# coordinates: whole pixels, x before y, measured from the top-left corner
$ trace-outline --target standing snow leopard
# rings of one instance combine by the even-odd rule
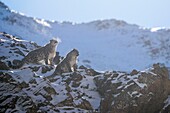
[[[28,53],[22,60],[18,65],[14,66],[10,66],[11,64],[9,66],[15,69],[22,67],[25,63],[34,63],[34,64],[38,63],[43,60],[44,60],[46,64],[52,65],[53,63],[53,58],[55,57],[56,53],[56,47],[58,44],[58,43],[57,39],[53,39],[49,41],[51,42],[49,43],[44,46],[34,50]]]

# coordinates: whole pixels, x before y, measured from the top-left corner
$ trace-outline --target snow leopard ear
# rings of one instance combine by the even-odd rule
[[[51,39],[56,40],[59,42],[61,42],[61,39],[58,37],[54,37]]]
[[[78,51],[78,50],[74,48],[73,51]]]
[[[50,43],[55,42],[53,43],[58,43],[58,41],[53,39],[52,40],[51,38]]]

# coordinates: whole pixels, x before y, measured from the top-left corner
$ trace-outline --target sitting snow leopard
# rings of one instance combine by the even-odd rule
[[[52,65],[53,63],[53,58],[55,57],[56,53],[56,46],[58,45],[58,41],[55,39],[50,40],[50,43],[49,43],[44,46],[34,50],[28,53],[22,60],[19,64],[15,66],[11,66],[11,63],[9,66],[15,69],[22,67],[24,64],[29,63],[34,63],[34,64],[38,63],[43,60],[44,60],[46,64]]]
[[[69,52],[66,56],[57,66],[54,72],[50,77],[49,75],[49,78],[59,74],[70,72],[72,72],[76,71],[77,67],[77,58],[79,55],[79,54],[78,50],[74,49],[73,50]]]

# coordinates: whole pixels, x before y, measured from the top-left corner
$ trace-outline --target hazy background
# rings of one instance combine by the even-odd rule
[[[36,17],[49,20],[64,21],[68,21],[72,22],[77,23],[87,22],[95,20],[112,19],[124,20],[125,21],[132,24],[137,24],[144,27],[170,27],[170,0],[0,0],[3,2],[7,5],[12,9],[16,11],[21,12],[29,16]]]

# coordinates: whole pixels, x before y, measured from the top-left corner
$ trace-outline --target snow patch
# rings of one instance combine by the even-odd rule
[[[35,19],[37,18],[33,19],[38,23],[44,26],[51,28],[51,25],[43,19]]]

